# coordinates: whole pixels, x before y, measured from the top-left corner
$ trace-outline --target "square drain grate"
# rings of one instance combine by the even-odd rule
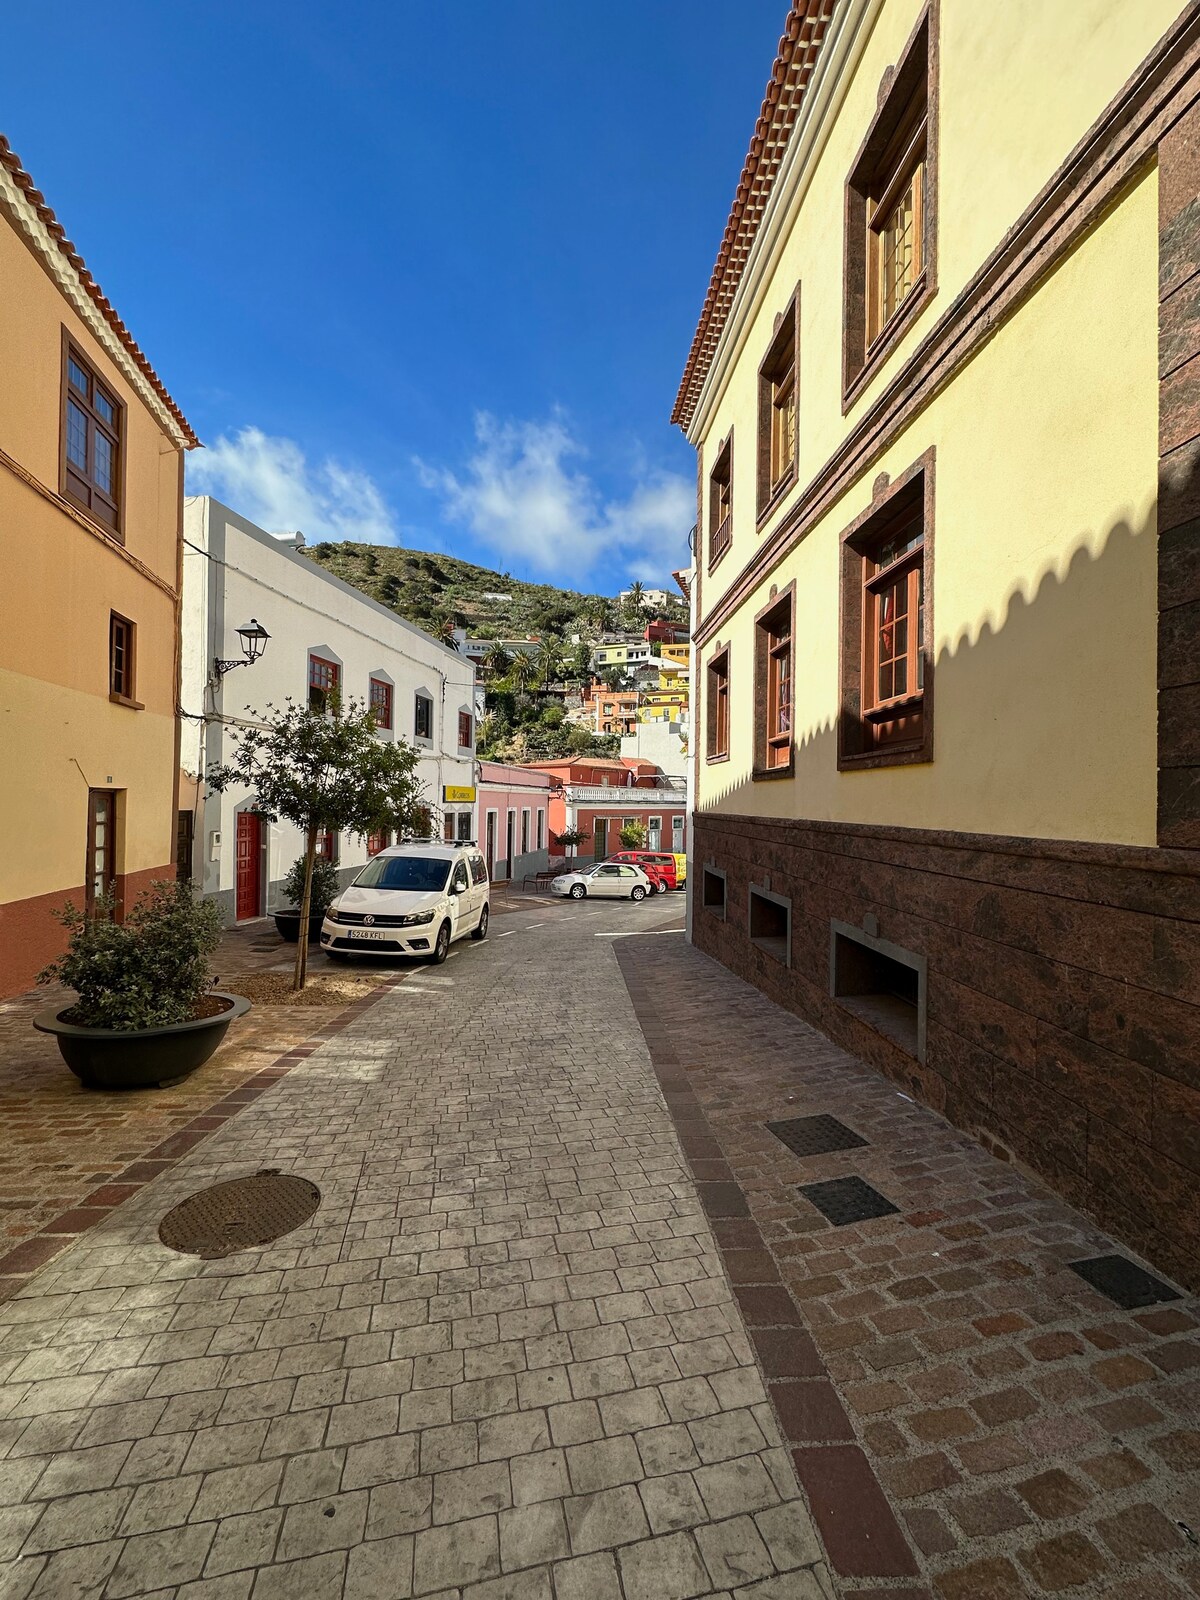
[[[1068,1263],[1071,1269],[1099,1292],[1124,1309],[1130,1310],[1179,1299],[1181,1295],[1169,1285],[1146,1271],[1127,1258],[1114,1254]]]
[[[798,1156],[807,1157],[866,1146],[868,1141],[834,1117],[822,1114],[766,1123],[767,1128]]]
[[[835,1227],[898,1213],[899,1208],[859,1177],[847,1177],[838,1179],[798,1186],[799,1193],[812,1203]]]

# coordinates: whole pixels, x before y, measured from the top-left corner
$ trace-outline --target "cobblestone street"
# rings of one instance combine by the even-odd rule
[[[650,1600],[731,1593],[760,1600],[826,1600],[835,1593],[695,1188],[682,1159],[608,935],[679,923],[679,902],[663,906],[541,907],[511,916],[484,946],[458,946],[445,968],[415,970],[242,1111],[31,1277],[0,1309],[0,1553],[4,1599],[71,1595],[191,1600],[460,1595],[476,1600]],[[156,1239],[162,1214],[197,1188],[267,1167],[306,1176],[323,1191],[313,1222],[266,1248],[207,1263],[172,1253]]]

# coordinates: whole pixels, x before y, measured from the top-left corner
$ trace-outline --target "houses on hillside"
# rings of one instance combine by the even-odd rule
[[[65,934],[55,914],[69,901],[92,909],[113,895],[119,908],[155,879],[174,876],[176,851],[180,563],[184,453],[199,442],[182,413],[102,292],[9,144],[0,136],[0,541],[4,626],[0,633],[0,808],[6,844],[0,863],[0,999],[29,987],[40,968],[63,948]]]
[[[1166,0],[1118,9],[1099,4],[975,6],[904,0],[799,0],[793,5],[673,412],[697,452],[702,508],[695,544],[692,634],[702,702],[696,760],[694,941],[1003,1155],[1029,1165],[1155,1260],[1188,1276],[1200,1251],[1200,1096],[1187,1087],[1200,1054],[1200,618],[1196,482],[1200,329],[1192,310],[1200,248],[1196,12]],[[1012,63],[1020,61],[1021,111],[1014,119]]]

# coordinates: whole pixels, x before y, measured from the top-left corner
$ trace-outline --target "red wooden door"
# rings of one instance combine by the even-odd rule
[[[261,904],[261,819],[256,812],[238,812],[237,817],[236,848],[236,918],[240,920],[259,917]]]

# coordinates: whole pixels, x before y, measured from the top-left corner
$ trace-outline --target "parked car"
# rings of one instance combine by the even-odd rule
[[[607,859],[619,862],[629,862],[640,866],[653,880],[657,879],[656,888],[661,881],[661,890],[682,888],[682,881],[679,877],[675,857],[672,853],[646,850],[621,851]]]
[[[377,853],[329,907],[321,927],[321,949],[333,960],[343,960],[352,955],[389,953],[423,957],[435,965],[445,961],[451,944],[468,934],[477,941],[486,937],[490,913],[488,869],[476,846],[420,842],[394,846]]]
[[[652,884],[646,873],[638,866],[622,862],[606,861],[592,868],[563,874],[553,880],[550,886],[551,894],[578,899],[597,897],[627,898],[640,903],[652,890]]]

